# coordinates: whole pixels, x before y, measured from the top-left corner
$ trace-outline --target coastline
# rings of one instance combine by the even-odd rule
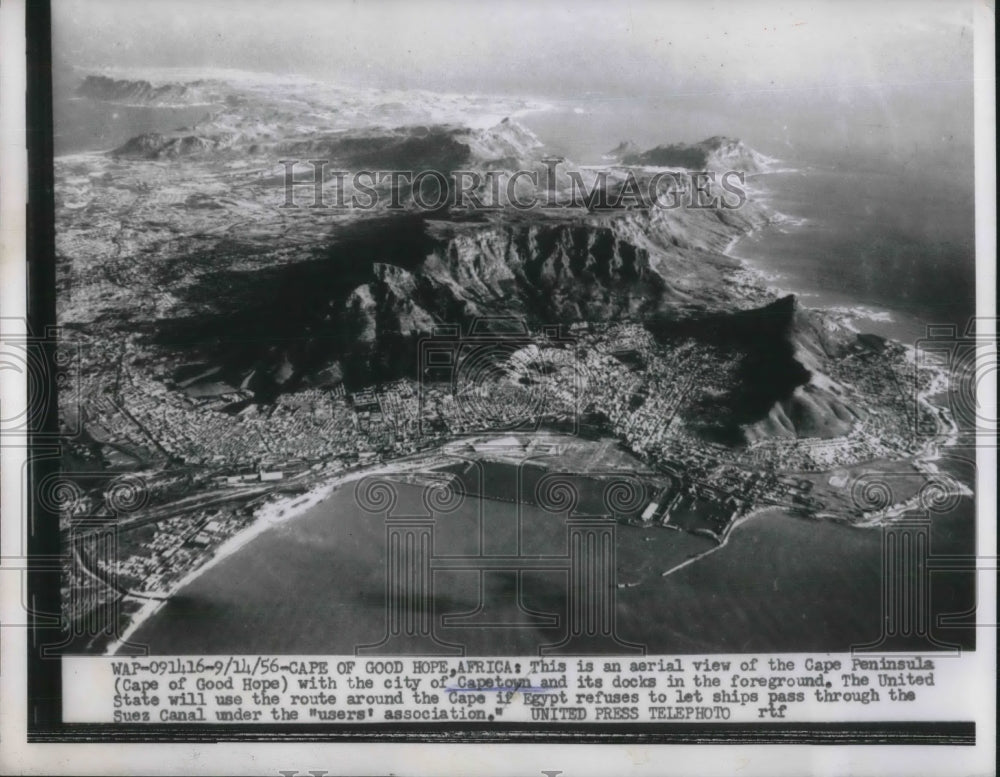
[[[694,556],[683,561],[660,574],[660,578],[665,578],[680,570],[701,560],[725,547],[728,543],[733,531],[750,520],[763,514],[774,511],[785,514],[789,513],[786,509],[776,505],[763,505],[749,511],[729,524],[723,533],[719,542],[714,546]]]
[[[778,298],[793,294],[798,297],[810,295],[776,285],[779,279],[777,274],[768,272],[748,258],[734,253],[737,246],[743,241],[750,238],[766,229],[776,229],[786,223],[792,223],[794,227],[799,225],[797,220],[775,211],[774,210],[764,224],[753,226],[748,230],[732,237],[722,251],[723,255],[738,262],[742,270],[752,276],[758,282],[765,293],[773,295]]]
[[[113,656],[126,645],[129,639],[175,595],[210,569],[236,553],[271,528],[290,521],[302,515],[326,499],[341,486],[373,475],[406,472],[409,467],[422,465],[436,451],[427,451],[414,461],[401,460],[349,472],[339,472],[304,493],[266,502],[257,509],[250,523],[223,542],[204,562],[190,571],[159,598],[146,600],[142,607],[134,613],[128,625],[118,638],[104,652],[104,656]]]
[[[939,469],[934,462],[944,457],[941,449],[958,445],[960,430],[948,406],[936,404],[932,399],[947,392],[950,381],[946,368],[934,368],[935,373],[927,388],[916,393],[915,401],[933,415],[937,424],[937,433],[927,441],[911,460],[917,469],[931,477],[939,474]],[[793,227],[802,226],[803,221],[776,212],[773,218],[763,225],[731,238],[723,251],[724,255],[736,260],[744,271],[752,275],[764,288],[767,293],[779,296],[794,294],[798,297],[809,295],[774,285],[779,276],[770,274],[748,258],[733,253],[740,242],[764,229],[778,228],[787,222]],[[862,305],[822,307],[817,309],[851,331],[860,334],[865,331],[856,324],[858,319],[891,324],[896,322],[892,311]],[[903,501],[891,505],[862,521],[848,524],[856,528],[879,528],[892,522],[910,510],[921,508],[922,502],[917,494]],[[974,497],[974,491],[967,485],[949,477],[941,477],[934,479],[945,496]],[[892,336],[887,338],[903,345],[907,351],[907,358],[916,368],[916,347]],[[742,517],[730,527],[730,531],[742,522]],[[747,519],[761,510],[755,510],[748,514]],[[705,552],[702,556],[714,552],[717,548]],[[697,560],[700,556],[681,565]],[[663,575],[672,573],[672,568]]]
[[[753,198],[772,215],[767,224],[729,241],[724,253],[762,281],[768,292],[780,296],[794,294],[808,307],[825,312],[842,325],[856,332],[874,334],[905,343],[911,343],[926,336],[927,314],[891,294],[887,296],[885,288],[871,290],[866,295],[851,290],[852,284],[843,285],[831,279],[829,271],[808,269],[836,244],[844,257],[844,265],[856,273],[859,267],[856,257],[860,250],[856,240],[832,241],[829,234],[843,229],[843,215],[828,218],[781,198],[781,179],[756,186]],[[828,259],[821,267],[842,259]],[[753,239],[741,243],[745,236]]]

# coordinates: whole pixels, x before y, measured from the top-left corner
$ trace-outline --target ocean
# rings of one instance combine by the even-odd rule
[[[750,177],[749,182],[772,209],[789,218],[784,224],[768,227],[740,240],[731,252],[767,274],[773,286],[799,295],[806,306],[821,308],[845,308],[857,311],[855,325],[862,330],[891,337],[910,345],[926,335],[929,325],[954,324],[963,332],[968,319],[975,315],[975,255],[972,181],[945,182],[922,180],[908,174],[808,165],[801,168]]]
[[[624,587],[614,589],[617,639],[656,653],[845,651],[877,640],[881,632],[882,530],[853,528],[828,521],[799,518],[774,510],[755,515],[736,528],[726,546],[663,578],[662,572],[714,545],[705,538],[660,527],[616,526],[616,580]],[[305,513],[271,528],[191,582],[136,631],[129,642],[147,645],[153,654],[240,653],[353,654],[358,647],[379,644],[387,634],[386,579],[387,520],[360,509],[354,484],[345,484]],[[435,631],[441,650],[463,649],[468,655],[535,655],[541,646],[558,644],[567,636],[567,571],[554,568],[517,573],[443,569],[433,572]],[[489,554],[558,555],[566,551],[566,517],[532,505],[509,500],[466,497],[459,508],[434,518],[433,552],[437,558]],[[974,555],[972,501],[964,498],[931,523],[931,546],[933,555]],[[962,613],[975,603],[972,576],[961,572],[935,575],[932,596],[934,613]],[[426,513],[421,486],[396,482],[395,520]],[[974,630],[967,627],[934,630],[939,641],[972,647]],[[492,463],[486,466],[489,484],[509,480],[513,467]]]
[[[855,309],[857,328],[912,343],[932,324],[957,324],[960,330],[975,312],[974,173],[971,145],[931,136],[932,122],[920,138],[921,127],[911,124],[910,148],[895,123],[885,124],[886,115],[903,114],[915,95],[880,93],[870,106],[857,100],[851,122],[859,127],[855,144],[837,144],[845,123],[836,106],[811,106],[811,116],[789,103],[793,96],[741,95],[630,99],[589,96],[552,102],[549,110],[526,114],[519,120],[538,134],[548,147],[576,164],[600,164],[618,143],[631,140],[641,149],[677,142],[696,142],[717,134],[736,137],[776,161],[771,172],[746,178],[749,191],[789,220],[740,240],[732,252],[771,278],[775,287],[799,295],[807,307]]]

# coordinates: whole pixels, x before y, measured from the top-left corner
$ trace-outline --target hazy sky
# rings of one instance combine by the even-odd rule
[[[149,2],[130,0],[59,0],[53,3],[58,47],[71,61],[84,65],[209,65],[258,70],[297,71],[319,76],[359,79],[394,86],[559,93],[599,90],[644,94],[652,90],[797,88],[875,82],[903,82],[969,79],[971,42],[968,7],[962,2],[752,2],[697,3],[512,0],[461,3],[450,0],[414,0],[351,2],[232,0],[180,0]]]
[[[511,0],[460,3],[449,0],[411,0],[352,2],[233,0],[170,0],[162,3],[131,0],[57,0],[53,4],[56,61],[85,68],[147,66],[222,67],[287,73],[380,86],[586,99],[595,95],[662,100],[697,100],[696,112],[727,117],[738,104],[744,126],[727,129],[778,142],[783,131],[801,139],[832,131],[834,144],[899,143],[901,133],[922,148],[950,134],[971,145],[972,34],[969,7],[965,2],[753,2],[702,3]],[[860,132],[857,125],[883,126],[888,132]]]

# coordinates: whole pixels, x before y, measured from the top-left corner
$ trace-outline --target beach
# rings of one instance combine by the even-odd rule
[[[134,614],[125,630],[106,650],[106,655],[115,655],[145,623],[156,615],[172,597],[224,561],[237,553],[255,539],[274,527],[293,520],[307,512],[324,501],[336,490],[344,485],[373,475],[405,472],[423,465],[422,459],[415,462],[411,461],[392,463],[371,468],[338,473],[303,494],[268,501],[257,509],[250,524],[230,537],[217,548],[205,562],[193,569],[176,583],[162,598],[150,599]]]

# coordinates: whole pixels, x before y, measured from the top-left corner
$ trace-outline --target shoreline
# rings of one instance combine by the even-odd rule
[[[887,305],[885,301],[858,301],[848,292],[811,286],[808,281],[768,268],[767,256],[742,255],[737,251],[741,241],[760,234],[767,229],[777,230],[777,234],[788,235],[817,222],[805,217],[792,216],[773,209],[767,203],[767,197],[759,200],[772,216],[767,222],[729,240],[722,253],[739,263],[741,269],[754,277],[766,293],[779,297],[794,295],[804,306],[828,315],[838,323],[856,333],[874,334],[905,344],[925,336],[924,326],[918,314],[908,309]]]
[[[184,588],[215,566],[236,553],[268,530],[297,518],[325,500],[341,486],[372,475],[400,473],[415,465],[420,465],[437,451],[428,451],[415,461],[390,462],[373,467],[347,472],[339,472],[305,492],[268,502],[258,507],[248,525],[231,536],[212,552],[205,562],[191,570],[179,580],[160,598],[146,600],[142,607],[133,614],[127,627],[116,640],[108,645],[103,655],[114,656],[142,626],[147,621]],[[126,594],[123,598],[142,598],[134,594]]]
[[[751,276],[763,293],[778,299],[791,295],[800,299],[813,295],[777,285],[781,277],[774,272],[769,272],[747,257],[737,254],[735,250],[740,243],[768,229],[778,229],[782,223],[792,222],[796,220],[774,211],[765,223],[752,227],[748,230],[732,237],[721,251],[722,255],[737,262],[741,271]]]
[[[728,543],[733,532],[739,527],[764,513],[774,511],[788,515],[787,509],[773,505],[763,505],[749,511],[738,518],[727,526],[716,545],[660,573],[660,578],[666,578],[678,571],[701,560],[725,547]]]
[[[921,450],[912,456],[913,466],[926,475],[933,476],[940,472],[935,462],[943,457],[942,449],[958,445],[961,432],[947,405],[937,405],[933,399],[947,389],[949,377],[943,368],[936,370],[929,387],[917,393],[916,401],[934,416],[938,426],[937,433],[923,444]],[[782,288],[773,284],[779,277],[769,273],[747,257],[733,253],[740,242],[768,228],[774,229],[785,223],[800,227],[804,221],[776,212],[773,220],[730,239],[723,252],[726,256],[738,261],[742,269],[752,275],[764,288],[767,293],[782,296],[792,294],[799,298],[806,296],[821,296]],[[815,309],[837,321],[841,325],[858,334],[866,331],[857,325],[858,319],[882,323],[895,324],[898,311],[864,305],[828,305]],[[849,522],[850,526],[861,529],[878,528],[889,524],[909,510],[920,507],[920,499],[916,495],[890,506],[861,522]],[[943,484],[954,483],[954,488],[945,488],[945,496],[975,497],[975,491],[964,483],[949,478],[939,480]],[[915,347],[892,335],[885,336],[907,349],[907,359],[916,366]],[[734,529],[743,519],[739,519],[730,529]],[[757,512],[753,510],[747,517]]]

